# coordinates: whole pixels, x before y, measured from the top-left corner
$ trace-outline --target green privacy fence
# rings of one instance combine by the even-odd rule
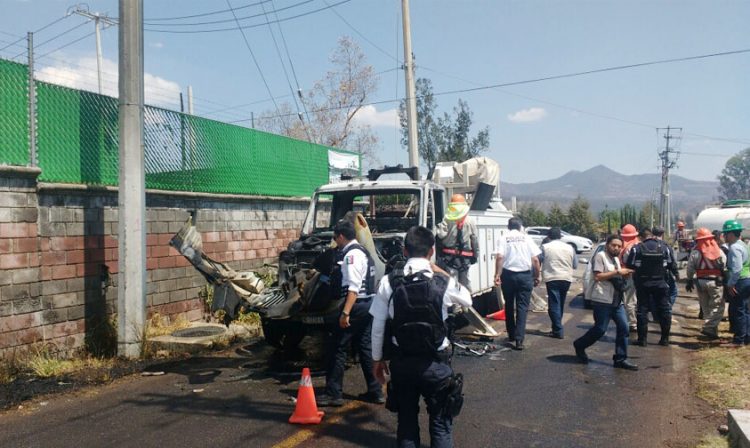
[[[0,60],[0,163],[15,165],[26,165],[29,160],[29,125],[28,70],[26,65]]]
[[[285,196],[306,196],[329,179],[328,147],[146,105],[144,112],[144,132],[146,188],[219,193]],[[36,85],[37,155],[42,181],[115,186],[118,181],[118,102],[115,98],[37,81]],[[28,123],[28,94],[26,66],[0,60],[0,164],[27,165],[29,160]]]

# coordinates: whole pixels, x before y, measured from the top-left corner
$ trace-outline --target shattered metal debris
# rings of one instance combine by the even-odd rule
[[[145,371],[141,373],[141,376],[158,376],[165,375],[165,372],[163,371]]]
[[[201,389],[193,389],[192,392],[195,393],[200,393],[204,392],[205,389],[199,388]]]
[[[465,341],[454,341],[453,344],[456,349],[460,349],[456,354],[464,356],[482,356],[486,354],[494,352],[498,349],[496,345],[483,342]]]

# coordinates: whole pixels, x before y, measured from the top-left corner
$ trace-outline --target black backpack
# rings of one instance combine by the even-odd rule
[[[405,276],[402,270],[395,270],[389,274],[389,281],[393,291],[391,298],[394,308],[394,316],[391,323],[391,331],[398,344],[398,351],[407,356],[424,356],[436,355],[448,333],[442,314],[443,298],[450,278],[436,273],[431,278],[426,275],[426,270]]]
[[[639,251],[641,264],[636,273],[639,282],[644,282],[665,281],[666,277],[666,269],[664,265],[665,257],[665,247],[662,241],[655,240],[651,240],[656,242],[656,246],[649,250],[649,246],[645,241],[639,244]]]

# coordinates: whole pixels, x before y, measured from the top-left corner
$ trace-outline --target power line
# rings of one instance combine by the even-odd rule
[[[225,9],[223,10],[211,11],[209,12],[190,15],[173,17],[153,18],[145,18],[146,22],[151,21],[166,21],[181,20],[191,18],[202,17],[230,12],[232,9]],[[246,9],[250,7],[260,5],[271,1],[273,0],[263,0],[257,2],[242,6],[235,7],[234,10]]]
[[[32,32],[38,33],[60,22],[69,17],[70,16],[66,14],[66,15],[59,18],[39,28]],[[2,48],[0,50],[4,50],[11,46],[23,41],[26,40],[26,36],[20,37],[22,36],[15,36],[9,33],[3,32],[3,34],[13,37],[18,37],[18,40],[17,40]]]
[[[329,6],[323,7],[303,13],[283,18],[273,21],[242,26],[238,22],[238,26],[233,28],[224,28],[204,30],[168,30],[149,28],[145,28],[145,31],[161,33],[180,34],[188,34],[207,33],[233,31],[239,29],[241,30],[254,28],[264,26],[270,23],[279,23],[314,14],[319,12],[352,1],[350,0],[342,0]]]
[[[750,53],[750,49],[743,49],[688,57],[667,59],[633,64],[616,66],[544,77],[481,86],[472,88],[460,89],[438,92],[434,92],[432,96],[441,96],[475,92],[500,88],[510,86],[536,83],[555,79],[568,78],[612,71],[629,69],[639,67],[651,65],[671,63],[737,54]],[[377,105],[395,103],[403,100],[402,99],[392,99],[376,101],[363,104],[363,106],[370,105]],[[314,112],[322,111],[339,110],[347,107],[345,106],[336,106],[338,107],[325,108],[313,111]],[[655,128],[655,126],[635,122],[630,123]],[[276,117],[267,117],[270,118],[278,118]]]
[[[46,44],[55,40],[64,35],[74,31],[79,28],[89,23],[89,19],[58,34],[50,38],[49,38],[42,42],[34,45],[34,50]],[[24,51],[13,57],[15,58],[27,53],[27,51]]]
[[[273,101],[274,106],[276,110],[277,114],[281,115],[280,110],[276,101],[273,95],[266,79],[251,47],[248,41],[244,31],[240,25],[239,21],[237,21],[237,28],[240,32],[243,38],[243,40],[259,73],[262,80],[269,96]],[[236,16],[232,7],[230,0],[226,0],[228,6],[232,11],[233,16],[237,17]]]
[[[330,11],[332,12],[353,31],[376,49],[385,55],[394,60],[401,65],[402,63],[397,57],[385,50],[374,42],[368,38],[356,28],[339,13],[333,6],[337,6],[335,5],[331,6],[326,0],[322,0],[324,4],[330,7]]]
[[[160,26],[170,26],[179,27],[196,26],[213,25],[223,23],[233,22],[236,20],[241,21],[262,16],[266,16],[265,8],[261,2],[260,4],[263,9],[263,12],[242,17],[238,17],[235,19],[226,19],[210,21],[189,23],[175,23],[155,24],[143,22],[144,24]],[[304,0],[297,3],[271,11],[269,11],[274,13],[291,9],[313,2],[314,0]]]
[[[40,59],[45,57],[51,54],[63,49],[80,41],[95,34],[95,30],[79,38],[69,42],[61,46],[38,57]]]

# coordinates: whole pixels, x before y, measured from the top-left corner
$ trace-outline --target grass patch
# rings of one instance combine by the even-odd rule
[[[158,313],[154,313],[147,323],[146,328],[146,336],[147,340],[150,338],[159,336],[170,335],[175,331],[189,327],[190,324],[183,314],[173,320],[162,316]]]
[[[112,358],[102,358],[90,356],[81,356],[68,359],[62,357],[59,352],[49,345],[44,344],[34,347],[20,359],[14,377],[7,377],[8,382],[14,380],[15,376],[23,372],[41,378],[46,378],[59,377],[85,370],[107,370],[111,368],[114,362]]]
[[[697,389],[697,396],[703,399],[716,408],[722,411],[729,409],[750,409],[750,350],[745,349],[713,347],[702,350],[697,353],[698,361],[692,369]]]
[[[718,435],[707,435],[702,438],[696,448],[730,448],[728,438]]]

